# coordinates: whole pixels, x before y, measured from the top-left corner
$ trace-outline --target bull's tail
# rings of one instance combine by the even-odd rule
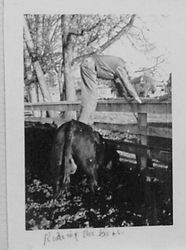
[[[64,168],[63,185],[65,186],[69,184],[70,182],[70,175],[74,174],[76,172],[77,168],[77,166],[74,160],[73,155],[73,151],[72,153],[73,147],[73,135],[74,137],[73,128],[73,120],[72,120],[69,127],[68,126],[68,131],[66,131],[65,137],[64,154]]]
[[[59,195],[60,191],[60,187],[62,183],[62,179],[63,175],[62,167],[64,160],[64,154],[65,140],[65,136],[67,127],[66,124],[65,124],[58,128],[54,137],[54,139],[51,151],[50,160],[50,167],[52,178],[53,185],[55,190],[54,191],[55,197],[57,197]]]
[[[57,131],[54,140],[51,152],[50,162],[51,168],[51,172],[54,185],[55,189],[54,194],[55,197],[58,197],[62,188],[66,188],[67,186],[70,182],[70,175],[75,173],[77,168],[77,166],[74,161],[72,154],[72,150],[73,130],[72,132],[73,126],[72,127],[73,120],[72,122],[66,123],[61,126]]]

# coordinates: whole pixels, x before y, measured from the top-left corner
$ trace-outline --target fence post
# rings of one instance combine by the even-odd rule
[[[144,195],[146,210],[146,219],[148,224],[149,222],[149,218],[153,218],[152,221],[156,225],[158,221],[157,216],[157,209],[155,191],[152,187],[154,187],[150,184],[149,179],[150,178],[149,175],[148,166],[147,166],[149,162],[147,161],[150,160],[151,162],[150,150],[146,149],[143,155],[140,155],[140,167],[142,171],[142,175],[144,180]],[[147,146],[148,141],[147,140],[147,113],[138,113],[138,118],[139,134],[141,145],[143,145]]]
[[[139,137],[141,145],[143,145],[147,146],[147,113],[138,113],[138,121],[139,133]],[[146,169],[147,165],[147,151],[144,151],[146,152],[142,155],[140,155],[140,166],[141,170]]]

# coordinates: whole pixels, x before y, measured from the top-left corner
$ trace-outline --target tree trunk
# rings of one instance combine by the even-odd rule
[[[41,15],[35,15],[36,23],[37,30],[36,31],[36,49],[37,55],[41,56],[42,55],[43,45],[43,39],[42,35],[43,27],[42,19],[43,19]]]
[[[63,75],[64,75],[62,71],[63,64],[62,66],[63,62],[62,64],[61,62],[59,71],[57,75],[58,75],[58,83],[59,89],[60,101],[66,100],[65,92],[64,87],[64,79]]]
[[[47,102],[51,102],[52,100],[49,92],[48,87],[45,81],[44,75],[39,62],[37,58],[37,56],[34,50],[34,46],[30,33],[26,20],[24,18],[24,37],[27,47],[28,51],[32,61],[33,66],[37,76],[39,84],[40,89],[43,97],[43,101]],[[54,113],[53,111],[49,111],[49,116],[51,116],[52,117]]]
[[[76,99],[75,88],[73,80],[72,71],[72,65],[71,67],[73,49],[72,48],[71,42],[67,39],[69,39],[68,33],[69,34],[70,15],[62,15],[61,19],[62,27],[62,45],[63,51],[62,49],[63,61],[64,78],[65,92],[66,96],[66,100],[71,101],[75,101]],[[66,120],[76,119],[76,112],[74,111],[69,111],[71,112],[66,112],[65,117]]]
[[[31,61],[29,57],[29,54],[25,44],[24,42],[24,60],[25,66],[26,80],[27,86],[26,86],[30,101],[31,102],[38,102],[37,98],[37,94],[36,89],[37,87],[35,83],[30,83],[32,82],[33,74],[31,65]],[[40,116],[40,112],[38,111],[33,111],[33,115],[36,117],[38,117]]]

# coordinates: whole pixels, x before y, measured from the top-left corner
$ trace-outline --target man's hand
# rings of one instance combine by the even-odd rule
[[[142,103],[141,99],[138,97],[133,98],[140,104]]]
[[[128,97],[124,99],[127,99],[128,102],[131,102],[135,100],[136,101],[138,102],[136,103],[142,104],[142,102],[140,98],[139,97],[133,98],[135,97]]]

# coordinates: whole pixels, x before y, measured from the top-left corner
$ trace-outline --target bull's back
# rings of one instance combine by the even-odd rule
[[[58,195],[63,188],[68,186],[70,182],[70,176],[76,172],[77,168],[84,173],[89,177],[91,190],[93,191],[97,184],[98,175],[100,175],[100,170],[104,170],[106,165],[105,164],[109,163],[115,156],[115,148],[111,147],[102,137],[98,132],[93,131],[92,127],[78,121],[73,120],[64,124],[57,129],[54,139],[51,154],[51,170],[54,182],[55,191],[55,195]]]
[[[93,135],[93,131],[91,127],[83,123],[76,121],[75,120],[72,126],[73,136],[73,141],[72,145],[73,153],[75,160],[78,164],[81,167],[85,167],[89,160],[95,159],[96,158],[95,149],[95,139]]]
[[[87,125],[82,123],[77,122],[74,124],[73,133],[73,145],[72,143],[73,151],[73,156],[77,165],[87,173],[91,172],[91,169],[98,168],[99,168],[103,165],[104,157],[104,146],[103,140],[101,136],[98,132],[93,131],[91,127]]]

